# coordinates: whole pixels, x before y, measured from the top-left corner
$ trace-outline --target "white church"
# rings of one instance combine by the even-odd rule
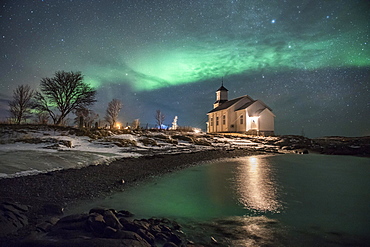
[[[222,82],[221,87],[216,92],[216,100],[213,106],[214,109],[208,112],[207,133],[230,132],[234,132],[255,135],[263,135],[265,136],[274,135],[274,120],[275,116],[272,111],[265,103],[260,100],[255,100],[247,95],[239,97],[234,99],[228,100],[228,90],[224,87]]]

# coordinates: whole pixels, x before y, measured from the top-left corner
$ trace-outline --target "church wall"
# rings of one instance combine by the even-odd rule
[[[248,107],[248,111],[250,116],[253,117],[256,111],[257,112],[259,110],[263,109],[266,107],[262,104],[261,104],[259,100],[256,101],[251,105]]]
[[[260,112],[260,110],[264,109],[266,106],[262,101],[258,100],[256,101],[246,109],[236,110],[252,100],[249,96],[246,96],[241,98],[238,102],[226,109],[214,112],[208,114],[207,131],[211,133],[220,132],[249,132],[251,131],[256,134],[260,133],[260,134],[273,133],[274,129],[274,115],[267,107],[264,111]],[[219,90],[217,96],[218,99],[222,98],[221,92]],[[241,118],[243,119],[241,123]]]
[[[274,117],[271,111],[267,109],[265,109],[260,115],[259,122],[260,120],[260,131],[274,131]]]
[[[235,132],[245,132],[246,130],[246,125],[247,113],[245,109],[241,110],[240,110],[236,112],[235,111],[236,119],[235,124],[236,128]],[[243,119],[242,121],[241,123],[241,119]]]

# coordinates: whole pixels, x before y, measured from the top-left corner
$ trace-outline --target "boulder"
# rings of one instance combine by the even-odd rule
[[[51,228],[52,231],[56,231],[60,229],[73,230],[77,230],[86,229],[88,216],[87,214],[78,214],[74,215],[70,215],[62,218]]]
[[[156,235],[155,233],[155,238],[157,242],[162,243],[164,243],[168,241],[168,236],[164,235],[166,234],[161,233],[157,233]]]
[[[125,230],[135,232],[139,230],[140,228],[140,226],[130,221],[124,220],[126,219],[121,218],[120,220],[120,224],[121,223],[123,227],[121,227]]]
[[[120,210],[119,212],[118,210],[117,217],[131,217],[135,215],[130,212],[125,210]]]
[[[155,241],[155,238],[150,232],[143,229],[139,229],[137,232],[137,234],[138,234],[149,243],[149,244],[154,245]]]
[[[89,227],[93,232],[95,234],[99,236],[99,235],[103,235],[104,231],[107,226],[105,221],[103,215],[97,213],[93,213],[89,215],[88,220],[87,222]]]
[[[28,208],[27,206],[23,205],[13,202],[2,202],[0,205],[0,237],[6,236],[6,235],[10,234],[15,233],[20,229],[27,225],[28,225],[28,218],[26,215]]]
[[[104,229],[103,236],[103,237],[108,238],[112,238],[116,233],[117,231],[118,230],[112,227],[108,226]]]
[[[43,214],[46,215],[63,215],[64,211],[64,208],[59,205],[53,204],[46,204],[44,205],[43,206]]]
[[[88,214],[80,214],[70,215],[59,219],[55,217],[36,225],[36,232],[23,239],[17,240],[19,245],[16,244],[11,246],[76,246],[80,247],[87,246],[140,246],[144,247],[155,246],[183,246],[185,242],[184,236],[177,231],[180,227],[178,224],[167,219],[151,219],[131,220],[127,219],[126,215],[132,215],[125,211],[117,211],[112,209],[100,208],[92,208]],[[24,215],[27,208],[21,205],[13,205],[10,203],[3,203],[0,207],[0,227],[1,225],[0,237],[9,233],[13,233],[28,223],[28,219]]]
[[[96,213],[103,215],[106,210],[108,210],[107,208],[98,207],[90,209],[89,214]]]
[[[140,228],[145,230],[149,230],[150,224],[145,220],[135,220],[132,222]]]
[[[116,229],[121,229],[123,227],[119,220],[114,213],[110,210],[105,210],[103,214],[104,220],[106,223],[106,225]]]
[[[164,244],[163,247],[177,247],[179,246],[172,242],[168,242]]]

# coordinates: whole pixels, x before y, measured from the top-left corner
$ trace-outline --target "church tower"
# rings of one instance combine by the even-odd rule
[[[225,102],[228,101],[228,91],[223,85],[223,81],[222,79],[222,84],[220,88],[216,91],[216,100],[213,105],[214,107],[215,108],[219,106]]]

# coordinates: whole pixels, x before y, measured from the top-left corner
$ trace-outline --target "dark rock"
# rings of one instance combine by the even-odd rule
[[[28,211],[24,211],[28,208],[27,206],[9,202],[4,202],[0,204],[0,237],[5,236],[9,234],[17,232],[19,229],[27,225],[28,225],[28,217],[24,214]]]
[[[13,202],[4,202],[2,205],[3,207],[7,205],[11,206],[18,210],[23,212],[27,212],[28,210],[28,206]]]
[[[50,223],[45,221],[46,222],[39,223],[41,224],[36,225],[37,230],[40,232],[49,232],[51,229],[53,225],[53,224]]]
[[[120,220],[120,222],[125,230],[135,232],[140,229],[140,226],[136,224],[132,223],[134,222],[127,221],[123,222],[122,218],[123,219],[122,217]]]
[[[103,216],[107,226],[109,226],[116,229],[121,229],[123,227],[119,220],[111,210],[108,210],[104,212]]]
[[[169,228],[169,227],[165,225],[161,225],[160,228],[162,232],[167,232],[168,233],[173,231]]]
[[[152,234],[156,236],[157,233],[161,233],[161,228],[157,225],[153,225],[149,227],[151,228],[149,229]]]
[[[134,220],[133,223],[138,226],[138,227],[147,231],[149,230],[150,224],[145,220]]]
[[[177,135],[173,135],[172,138],[185,141],[189,142],[193,142],[193,138],[191,136]]]
[[[174,243],[172,242],[167,242],[162,246],[165,247],[177,247],[179,246]]]
[[[155,237],[148,231],[141,229],[140,228],[137,232],[139,235],[149,243],[152,245],[154,245],[155,241]]]
[[[85,222],[88,218],[89,215],[85,214],[75,214],[73,215],[69,215],[62,218],[58,221],[58,223],[62,223],[79,222]]]
[[[73,230],[77,230],[86,229],[88,216],[87,214],[80,214],[78,215],[72,215],[61,218],[52,228],[51,230],[54,231],[56,231],[60,229]]]
[[[88,220],[88,225],[93,232],[99,235],[101,235],[103,234],[106,227],[107,226],[105,221],[103,215],[97,213],[93,213],[89,215]]]
[[[182,243],[182,239],[178,236],[175,234],[171,234],[169,238],[170,241],[178,245]]]
[[[117,217],[131,217],[135,215],[130,212],[125,210],[120,210],[119,212],[118,210]]]
[[[163,233],[159,233],[155,234],[155,239],[160,242],[166,242],[168,240],[168,236]]]
[[[194,144],[199,145],[208,146],[212,146],[212,143],[203,138],[196,138],[198,139],[194,139],[193,142]]]
[[[119,220],[123,227],[124,225],[125,224],[132,223],[132,222],[124,217],[119,217],[119,212],[118,214]]]
[[[172,222],[172,225],[175,230],[180,230],[181,228],[181,226],[176,222]]]
[[[103,237],[108,238],[112,238],[117,231],[118,230],[112,227],[108,226],[104,229],[103,236]]]
[[[92,208],[89,212],[89,214],[96,213],[103,215],[105,211],[109,210],[107,208],[97,207],[96,208]]]
[[[46,222],[51,224],[54,225],[60,220],[58,217],[52,217],[48,219],[47,218]]]
[[[46,215],[63,215],[64,208],[58,205],[54,204],[47,204],[43,205],[43,214]]]
[[[63,145],[69,148],[72,148],[72,141],[68,140],[59,140],[59,144]]]
[[[118,213],[115,209],[109,209],[109,211],[110,211],[115,215],[119,214]]]
[[[128,239],[137,241],[141,242],[146,243],[150,246],[151,245],[138,234],[134,232],[128,231],[119,230],[111,237],[118,239]]]
[[[123,246],[146,247],[150,247],[150,243],[129,239],[118,239],[96,238],[79,238],[77,237],[72,239],[60,239],[56,242],[55,239],[41,239],[43,240],[38,239],[28,240],[22,241],[22,244],[13,246],[32,247],[66,247],[64,246],[73,247],[112,247]]]
[[[143,241],[128,239],[123,239],[121,242],[122,245],[119,246],[126,246],[143,247],[151,247],[151,245],[144,240]]]

